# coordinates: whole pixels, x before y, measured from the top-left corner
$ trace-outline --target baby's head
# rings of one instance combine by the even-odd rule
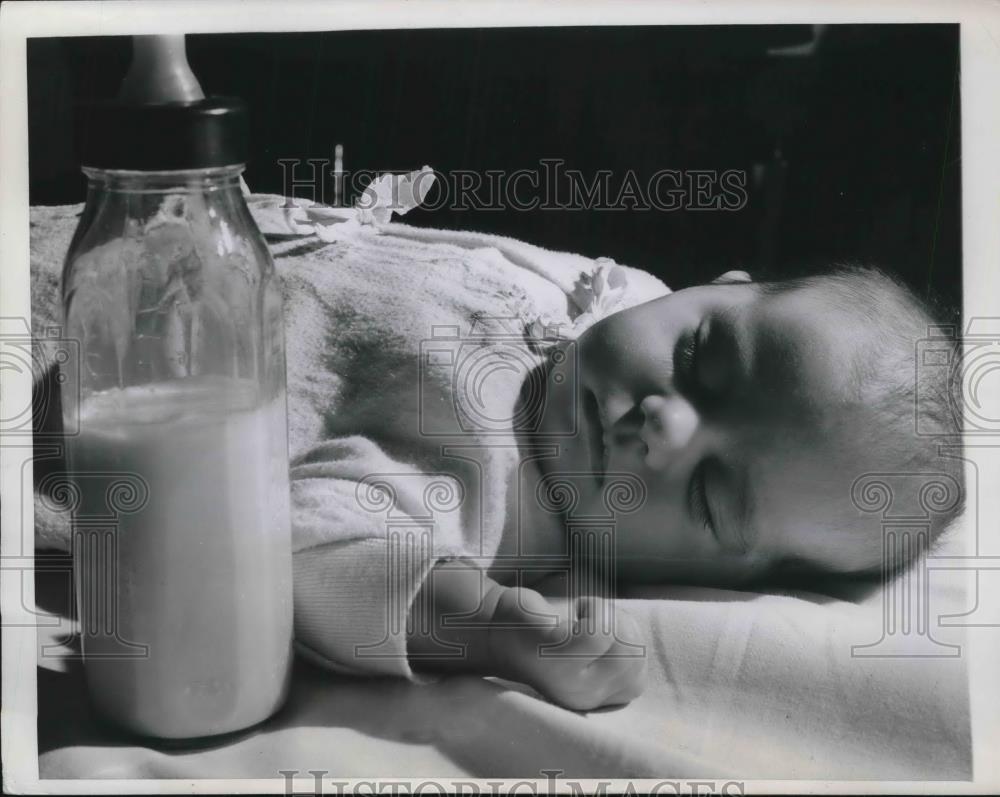
[[[883,569],[882,517],[859,508],[851,498],[854,480],[868,473],[947,473],[961,485],[960,460],[938,456],[935,440],[915,434],[916,345],[934,321],[925,306],[910,291],[879,271],[843,267],[832,273],[777,283],[753,283],[743,272],[730,272],[712,284],[688,288],[609,317],[591,327],[578,341],[580,376],[575,392],[549,403],[557,407],[575,403],[582,411],[582,434],[562,442],[560,457],[544,466],[547,472],[592,469],[597,475],[587,500],[597,510],[605,486],[619,474],[639,476],[647,491],[642,509],[616,519],[616,557],[625,576],[632,580],[679,580],[733,583],[794,571],[870,575]],[[955,432],[949,409],[947,368],[921,372],[921,413],[936,414],[944,432]],[[959,507],[932,519],[931,537],[936,539]]]

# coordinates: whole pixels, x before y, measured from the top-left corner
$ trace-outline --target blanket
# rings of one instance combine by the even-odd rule
[[[579,714],[556,708],[521,688],[458,677],[430,685],[341,677],[300,665],[290,706],[263,729],[216,750],[166,754],[115,742],[88,725],[44,754],[48,776],[274,777],[276,768],[325,769],[338,774],[407,774],[535,775],[544,769],[560,769],[569,777],[926,778],[963,779],[971,772],[967,684],[962,656],[920,656],[922,640],[911,634],[908,658],[864,654],[884,633],[883,593],[857,603],[803,593],[765,596],[692,587],[637,591],[622,602],[639,620],[647,635],[651,685],[644,696],[623,709]],[[377,403],[355,400],[365,361],[382,354],[386,329],[373,334],[372,309],[395,308],[399,339],[419,339],[429,322],[467,325],[472,315],[513,318],[528,331],[554,324],[572,330],[600,315],[601,284],[622,288],[610,265],[571,255],[551,255],[517,242],[470,237],[446,240],[391,224],[376,237],[352,228],[272,241],[272,252],[286,285],[286,334],[289,356],[289,422],[293,466],[308,466],[314,442],[353,433],[355,449],[372,452],[360,441],[379,438],[378,451],[421,475],[425,463],[404,448],[391,426],[403,417],[377,412]],[[57,324],[58,269],[80,207],[32,209],[32,321],[39,347],[48,345],[40,331]],[[50,501],[36,501],[36,544],[41,548],[64,547],[67,520]],[[936,579],[931,618],[968,609],[960,586]],[[641,272],[623,270],[634,294],[607,310],[662,294],[666,289]],[[319,526],[299,517],[296,545],[300,552],[330,543]],[[958,629],[934,626],[936,650],[963,643]],[[347,352],[317,369],[314,357],[331,347]],[[412,380],[401,360],[381,374]],[[259,198],[257,211],[275,210],[279,198]],[[333,457],[324,466],[347,469],[350,459]],[[277,216],[265,212],[258,215],[265,232]],[[299,235],[297,230],[270,229],[275,235]],[[328,478],[350,482],[347,470]]]

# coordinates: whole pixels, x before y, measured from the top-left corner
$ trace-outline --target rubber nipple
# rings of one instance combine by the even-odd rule
[[[205,95],[187,60],[184,34],[171,35],[133,35],[133,57],[128,71],[121,85],[118,98],[121,102],[140,105],[179,102],[192,102],[204,99]]]

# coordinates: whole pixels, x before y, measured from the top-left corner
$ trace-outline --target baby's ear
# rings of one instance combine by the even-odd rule
[[[732,270],[721,275],[712,281],[712,284],[723,284],[746,283],[752,282],[752,279],[747,272],[740,270]]]

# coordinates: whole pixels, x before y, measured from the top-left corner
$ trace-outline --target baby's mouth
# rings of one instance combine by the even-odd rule
[[[603,435],[602,446],[604,453],[604,467],[602,471],[606,472],[612,450],[633,468],[639,462],[643,462],[650,451],[641,431],[643,413],[639,404],[635,406],[607,427]]]

